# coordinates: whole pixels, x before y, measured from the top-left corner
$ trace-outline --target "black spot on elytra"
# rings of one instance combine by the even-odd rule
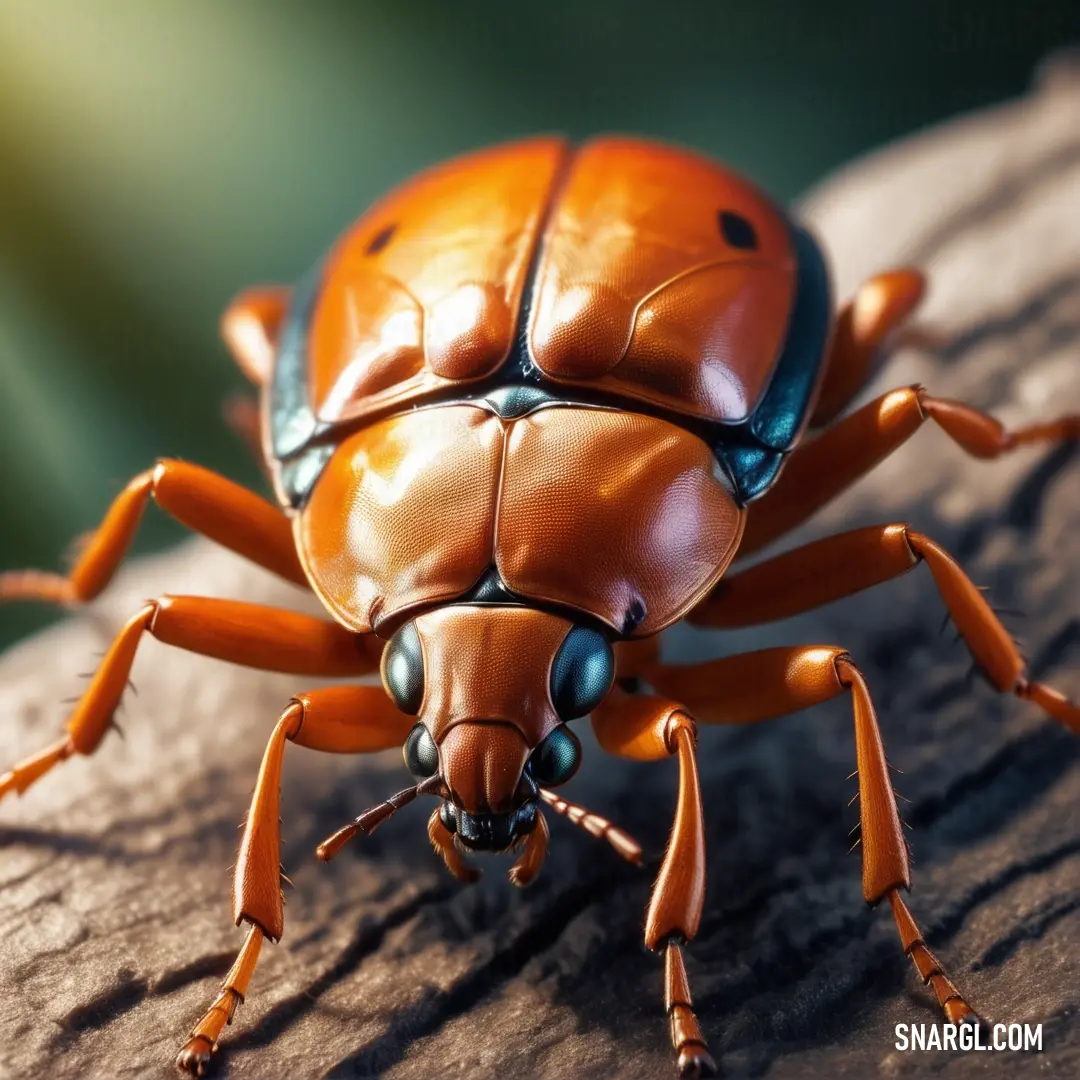
[[[379,253],[386,248],[393,236],[397,228],[396,223],[391,223],[380,230],[368,243],[365,249],[365,254],[371,256]]]
[[[633,600],[624,615],[624,619],[622,629],[622,633],[626,635],[630,634],[633,630],[643,622],[646,616],[646,609],[644,604],[639,600]]]
[[[758,240],[756,231],[750,221],[735,212],[723,210],[718,213],[718,221],[721,234],[726,242],[735,248],[749,250],[756,250],[758,246]]]

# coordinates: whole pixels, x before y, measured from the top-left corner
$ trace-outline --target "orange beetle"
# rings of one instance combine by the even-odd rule
[[[233,917],[251,928],[218,996],[181,1051],[178,1064],[201,1075],[248,985],[263,939],[282,936],[277,793],[285,742],[350,754],[401,746],[415,782],[320,845],[322,859],[423,793],[441,797],[427,824],[433,847],[460,880],[476,880],[467,852],[519,850],[510,878],[524,886],[539,872],[549,839],[542,804],[640,861],[640,847],[613,824],[554,793],[577,769],[581,746],[567,723],[589,713],[600,745],[611,754],[648,761],[677,756],[680,782],[674,825],[646,913],[645,944],[665,956],[665,1010],[681,1077],[705,1076],[715,1069],[694,1013],[681,949],[697,932],[704,896],[704,830],[695,756],[696,723],[748,724],[850,692],[854,705],[866,901],[888,900],[905,950],[953,1023],[973,1020],[973,1012],[926,945],[899,891],[910,887],[908,859],[871,697],[849,652],[829,646],[773,649],[686,667],[658,663],[654,636],[678,620],[730,628],[786,617],[890,579],[925,560],[975,660],[996,688],[1033,701],[1061,723],[1080,731],[1080,709],[1046,686],[1028,680],[1016,647],[980,593],[944,549],[903,523],[834,536],[725,577],[729,564],[795,527],[932,419],[967,453],[990,459],[1024,443],[1080,437],[1078,416],[1010,432],[988,416],[915,387],[892,392],[834,423],[923,294],[922,275],[907,268],[871,278],[834,317],[826,267],[816,241],[748,182],[706,157],[647,141],[604,137],[574,149],[558,138],[536,138],[472,154],[422,173],[368,210],[297,289],[252,289],[225,313],[224,334],[243,371],[262,388],[261,440],[280,506],[192,465],[164,459],[128,484],[67,577],[33,571],[0,574],[0,598],[84,603],[105,587],[125,553],[150,498],[183,523],[317,594],[333,621],[238,602],[174,596],[148,602],[117,636],[58,742],[0,777],[0,794],[24,789],[73,753],[93,754],[107,732],[143,632],[176,646],[259,668],[322,676],[354,676],[381,668],[383,688],[347,684],[296,695],[270,737],[236,863]]]

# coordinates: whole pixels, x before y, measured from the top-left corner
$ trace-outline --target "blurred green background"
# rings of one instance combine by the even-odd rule
[[[0,567],[56,566],[70,538],[96,523],[120,484],[161,455],[182,456],[258,485],[259,470],[220,419],[221,402],[244,384],[216,337],[219,313],[232,294],[251,282],[292,282],[375,196],[421,166],[476,145],[542,129],[581,135],[604,129],[638,130],[696,146],[740,166],[781,199],[788,200],[857,153],[949,115],[1023,92],[1043,54],[1080,39],[1080,3],[913,0],[903,4],[761,0],[514,2],[259,3],[218,0],[0,0]],[[13,605],[0,615],[0,645],[42,622],[48,614]],[[183,534],[151,511],[136,549],[153,550]]]

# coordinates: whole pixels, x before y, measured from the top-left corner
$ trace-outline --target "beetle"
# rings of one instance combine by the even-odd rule
[[[260,389],[259,436],[277,504],[195,465],[164,458],[126,485],[66,576],[30,570],[0,574],[0,598],[83,604],[109,584],[151,499],[181,523],[315,593],[329,619],[217,599],[165,595],[145,604],[119,632],[57,742],[0,777],[0,794],[23,791],[68,757],[95,753],[112,723],[141,636],[255,668],[345,679],[380,670],[382,686],[348,683],[298,694],[285,706],[266,747],[235,865],[233,920],[249,927],[233,968],[178,1056],[179,1067],[202,1076],[246,991],[264,940],[279,941],[284,928],[279,859],[279,785],[286,743],[353,755],[400,746],[414,782],[322,843],[322,860],[423,794],[440,799],[427,824],[433,848],[459,880],[476,880],[471,853],[516,851],[511,880],[525,886],[540,872],[549,836],[542,808],[567,816],[635,863],[642,849],[616,825],[558,795],[582,756],[571,722],[588,715],[601,748],[625,759],[678,761],[676,817],[646,912],[644,943],[664,959],[664,1008],[680,1077],[708,1076],[716,1070],[694,1011],[683,955],[703,912],[705,869],[703,811],[696,762],[697,724],[751,724],[848,693],[854,711],[865,901],[889,903],[904,950],[952,1023],[978,1020],[931,950],[901,895],[911,884],[907,851],[869,688],[851,652],[836,646],[773,648],[690,666],[660,663],[656,635],[681,619],[702,627],[736,628],[792,616],[926,565],[976,663],[996,689],[1032,702],[1065,726],[1080,732],[1080,708],[1027,674],[1016,646],[981,593],[943,547],[905,523],[855,529],[728,573],[732,564],[788,533],[931,421],[967,454],[991,460],[1020,446],[1080,438],[1080,415],[1009,431],[990,416],[912,385],[845,412],[880,356],[907,333],[926,284],[920,271],[902,267],[870,278],[836,311],[824,253],[812,234],[737,173],[698,153],[642,139],[602,136],[575,148],[559,137],[537,137],[474,152],[421,173],[370,207],[296,287],[244,291],[225,312],[222,334],[243,371]]]

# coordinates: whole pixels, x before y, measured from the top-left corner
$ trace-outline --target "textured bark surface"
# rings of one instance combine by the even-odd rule
[[[687,958],[699,1014],[726,1075],[783,1077],[895,1075],[1080,1075],[1080,742],[1021,702],[966,683],[967,653],[939,631],[943,608],[924,568],[874,592],[772,628],[734,634],[669,634],[665,653],[681,660],[783,643],[835,643],[849,648],[869,679],[913,834],[913,912],[971,1002],[992,1020],[1043,1022],[1042,1057],[895,1053],[893,1024],[938,1021],[938,1010],[902,955],[888,911],[866,909],[847,833],[855,821],[851,711],[846,700],[755,729],[704,732],[700,748],[710,855],[706,917]],[[412,807],[326,867],[313,859],[316,842],[406,779],[397,753],[346,760],[289,747],[283,789],[284,870],[291,876],[283,944],[268,948],[223,1046],[219,1074],[246,1077],[663,1077],[673,1075],[661,1007],[661,964],[640,946],[643,912],[672,814],[675,764],[631,765],[604,758],[586,733],[587,763],[567,794],[614,818],[646,844],[649,868],[637,872],[567,822],[552,820],[552,854],[538,884],[521,894],[505,883],[506,862],[489,860],[480,886],[458,887],[428,849],[422,807]],[[119,739],[53,773],[23,799],[4,803],[0,831],[0,1075],[28,1077],[169,1076],[176,1051],[230,964],[243,935],[231,925],[228,869],[264,742],[289,695],[310,683],[230,668],[147,641],[141,649]],[[863,396],[915,381],[1019,423],[1080,407],[1080,72],[1059,62],[1028,98],[894,146],[826,183],[809,212],[828,244],[843,297],[868,273],[905,261],[930,269],[934,286],[924,313],[949,339],[940,349],[899,353]],[[992,465],[970,461],[930,427],[804,532],[805,537],[876,522],[908,520],[952,550],[1001,605],[1018,609],[1034,675],[1080,697],[1080,454],[1030,451]],[[13,650],[0,661],[0,752],[10,760],[55,739],[79,676],[146,595],[196,592],[310,606],[308,599],[199,541],[166,556],[132,565],[92,611]]]

